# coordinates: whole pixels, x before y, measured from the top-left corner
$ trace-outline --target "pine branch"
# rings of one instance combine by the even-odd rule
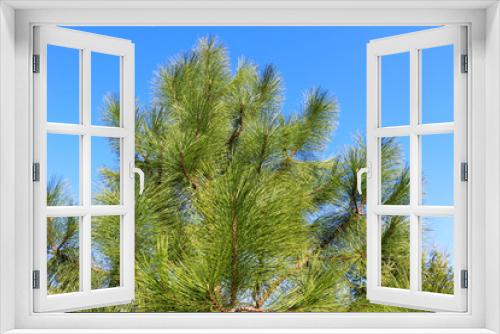
[[[239,237],[238,232],[238,220],[235,212],[233,210],[233,215],[231,223],[231,277],[230,296],[230,300],[229,304],[232,308],[235,304],[237,299],[237,295],[239,286],[239,270],[238,265],[239,267],[238,240]]]
[[[213,307],[220,312],[226,312],[226,310],[224,306],[220,304],[218,298],[212,294],[217,292],[215,291],[208,291],[208,296],[211,302]]]
[[[240,104],[238,115],[234,129],[230,137],[227,142],[228,150],[229,152],[233,152],[235,146],[238,139],[240,135],[243,130],[244,120],[244,111],[245,109],[243,104]]]
[[[185,157],[183,151],[179,152],[179,162],[181,170],[185,178],[194,190],[195,190],[198,188],[198,184],[197,180],[193,177],[191,176],[186,167],[185,162]]]
[[[239,312],[257,312],[257,313],[261,312],[265,312],[265,310],[249,305],[247,306],[242,306],[235,308],[227,310],[226,312],[238,313]]]
[[[269,136],[270,135],[266,132],[265,131],[264,136],[262,141],[261,148],[259,154],[257,166],[257,173],[260,173],[262,169],[263,164],[265,160],[266,155]]]
[[[304,258],[297,262],[297,263],[292,270],[287,272],[278,278],[271,282],[264,293],[261,297],[256,304],[262,306],[269,298],[276,289],[295,272],[296,272],[303,268],[303,266],[307,263],[308,259]]]

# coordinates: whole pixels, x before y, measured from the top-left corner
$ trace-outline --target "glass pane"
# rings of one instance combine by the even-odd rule
[[[454,155],[453,150],[454,146],[453,139],[453,134],[441,134],[439,135],[431,135],[421,136],[422,176],[421,174],[422,186],[421,203],[425,205],[454,205]]]
[[[79,291],[79,229],[80,217],[54,217],[52,218],[47,218],[47,288],[48,294],[58,294]]]
[[[405,216],[381,216],[381,241],[381,286],[394,288],[409,289],[410,285],[410,245],[409,218]]]
[[[453,294],[454,285],[453,281],[454,277],[453,272],[453,217],[421,217],[422,243],[421,249],[422,253],[422,291],[449,294]]]
[[[92,137],[91,141],[92,169],[92,204],[97,204],[116,205],[121,203],[120,198],[120,144],[121,140],[117,138],[99,137]]]
[[[385,127],[389,126],[408,125],[410,121],[410,59],[409,52],[405,52],[397,54],[389,55],[380,57],[381,61],[381,126]]]
[[[47,205],[50,206],[76,205],[80,205],[80,136],[72,135],[48,134],[47,137]]]
[[[92,52],[91,57],[91,88],[92,112],[91,121],[93,125],[120,126],[120,57],[116,56]]]
[[[70,123],[76,124],[80,122],[80,50],[57,46],[49,45],[47,47],[47,119],[49,122]]]
[[[92,242],[91,250],[92,256],[92,277],[91,281],[92,289],[98,289],[116,287],[120,286],[120,245],[121,233],[120,224],[121,226],[120,216],[101,216],[97,217],[92,217],[92,226],[91,230]]]
[[[380,139],[380,171],[381,189],[380,200],[381,204],[390,205],[408,205],[410,200],[409,195],[410,184],[409,183],[409,137],[386,137]]]
[[[450,122],[453,121],[454,96],[453,45],[431,48],[421,50],[421,79],[422,123]]]

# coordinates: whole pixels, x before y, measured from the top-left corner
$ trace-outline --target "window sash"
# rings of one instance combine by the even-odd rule
[[[467,290],[461,288],[461,270],[467,270],[467,184],[460,181],[460,162],[467,162],[466,112],[467,108],[467,75],[461,72],[461,55],[467,52],[466,40],[467,28],[460,26],[448,26],[375,40],[370,42],[367,47],[367,162],[371,169],[367,182],[367,255],[368,259],[367,278],[367,297],[372,302],[427,310],[450,311],[458,311],[463,312],[467,310]],[[420,124],[421,105],[420,100],[420,50],[445,45],[454,45],[454,122],[427,124]],[[442,216],[453,215],[454,219],[453,251],[454,259],[454,295],[449,295],[420,291],[421,279],[421,232],[419,219],[424,216]],[[421,149],[420,136],[428,134],[447,134],[454,133],[454,206],[432,206],[420,204],[421,182]],[[380,79],[381,71],[380,60],[382,56],[409,51],[410,61],[410,125],[404,126],[381,127]],[[382,215],[402,215],[409,216],[410,245],[410,290],[381,287],[381,233],[379,220]],[[408,136],[410,143],[410,205],[379,205],[381,180],[379,164],[381,159],[379,145],[381,137]]]
[[[34,161],[40,164],[40,181],[34,183],[34,253],[33,270],[39,270],[39,289],[33,289],[34,312],[59,311],[72,311],[95,307],[129,303],[134,297],[134,187],[133,180],[134,146],[135,124],[134,69],[134,49],[131,41],[55,27],[41,26],[35,27],[34,42],[34,53],[40,56],[40,72],[34,74]],[[80,66],[80,105],[80,124],[71,124],[47,122],[47,45],[54,45],[79,50]],[[72,217],[80,217],[79,230],[79,292],[48,295],[47,286],[47,217]],[[80,206],[46,206],[47,178],[47,134],[78,135],[80,144]],[[120,57],[120,97],[121,123],[118,128],[91,125],[91,52],[97,52]],[[91,289],[91,216],[120,215],[120,286],[95,290]],[[121,205],[93,205],[91,197],[91,136],[96,136],[121,139],[120,166],[120,179]]]

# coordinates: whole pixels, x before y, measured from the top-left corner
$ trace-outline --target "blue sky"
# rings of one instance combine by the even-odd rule
[[[285,85],[285,100],[283,110],[286,114],[300,111],[304,92],[310,88],[320,86],[330,91],[337,99],[340,111],[339,125],[323,155],[327,157],[339,152],[347,145],[351,144],[353,134],[366,132],[366,45],[370,40],[424,29],[428,27],[79,27],[75,29],[129,39],[135,44],[136,60],[136,96],[141,104],[146,105],[151,101],[151,84],[154,71],[174,56],[191,48],[199,38],[209,35],[218,37],[228,48],[232,69],[236,67],[239,58],[243,57],[261,65],[273,63],[279,71]],[[423,122],[452,121],[452,91],[449,62],[450,47],[423,50],[422,91]],[[55,50],[51,59],[49,52],[49,93],[48,100],[49,120],[72,122],[77,117],[78,97],[78,58],[71,54],[72,50]],[[452,154],[448,148],[452,143],[452,135],[436,135],[423,139],[422,162],[425,178],[425,204],[452,204]],[[385,112],[382,118],[383,125],[400,125],[408,122],[409,88],[408,54],[383,57],[382,63],[383,107]],[[92,124],[100,124],[99,110],[104,95],[118,90],[117,59],[106,55],[93,55],[92,68]],[[74,191],[78,193],[78,156],[58,154],[78,145],[68,140],[68,144],[53,143],[53,149],[49,149],[49,173],[64,176],[71,182]],[[93,176],[97,174],[99,166],[116,166],[116,162],[107,147],[100,143],[92,163]],[[444,230],[435,230],[435,239],[446,248],[451,251],[451,235]],[[98,183],[97,175],[92,182]]]

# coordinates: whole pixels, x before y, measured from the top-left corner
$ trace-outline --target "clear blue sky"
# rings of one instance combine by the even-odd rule
[[[151,97],[151,81],[155,70],[174,56],[191,48],[199,38],[209,35],[217,36],[228,48],[233,70],[241,56],[261,65],[272,63],[278,68],[285,84],[285,101],[283,111],[287,114],[299,111],[304,92],[309,88],[319,86],[329,90],[337,99],[340,109],[339,127],[332,135],[330,143],[324,154],[325,158],[341,151],[345,145],[352,144],[352,135],[366,132],[366,44],[373,39],[425,29],[428,27],[79,27],[75,29],[129,39],[135,43],[136,59],[136,96],[141,104],[149,104]],[[424,122],[451,121],[453,92],[451,86],[450,66],[446,61],[451,49],[446,47],[423,51],[423,78],[422,105]],[[78,96],[78,58],[69,51],[54,50],[52,59],[49,52],[49,80],[49,120],[74,121],[77,116]],[[422,154],[426,196],[424,204],[452,204],[452,154],[448,148],[452,143],[452,135],[424,137]],[[408,73],[400,69],[408,69],[408,58],[407,53],[386,57],[382,60],[384,125],[398,125],[408,122]],[[100,124],[98,111],[104,95],[118,90],[116,58],[96,54],[92,63],[92,94],[93,124]],[[53,150],[49,149],[49,173],[63,176],[71,182],[73,191],[78,192],[78,155],[59,153],[78,148],[78,141],[67,140],[67,145],[52,140]],[[97,175],[99,166],[117,165],[107,147],[101,144],[92,164],[93,175]],[[448,229],[434,229],[434,243],[451,252],[451,236]],[[98,183],[97,176],[92,181]]]

